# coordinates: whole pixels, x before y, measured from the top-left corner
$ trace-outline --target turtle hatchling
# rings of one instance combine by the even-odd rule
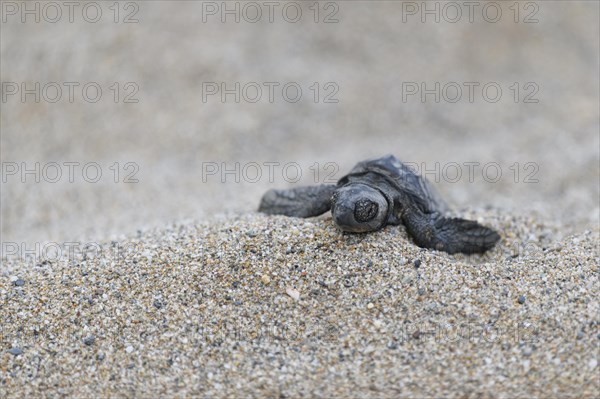
[[[263,195],[258,211],[268,214],[275,214],[305,218],[321,215],[331,209],[333,219],[339,228],[345,232],[360,233],[376,231],[387,225],[403,224],[411,237],[418,246],[453,253],[482,253],[492,248],[500,238],[497,232],[474,221],[446,216],[447,206],[427,181],[393,156],[391,155],[382,158],[360,162],[345,176],[336,183],[294,188],[285,190],[270,190]]]

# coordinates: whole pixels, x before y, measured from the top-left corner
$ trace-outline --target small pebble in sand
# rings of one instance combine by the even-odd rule
[[[26,282],[22,279],[17,279],[14,283],[15,286],[20,287],[24,285],[25,283]]]
[[[268,285],[271,281],[270,277],[267,275],[265,274],[261,276],[261,280],[263,284]]]
[[[23,352],[23,350],[21,348],[15,347],[7,351],[11,354],[15,356],[21,355]]]
[[[525,296],[524,295],[520,295],[522,296],[519,296],[518,301],[519,304],[524,304],[526,300]]]
[[[286,293],[292,298],[296,301],[298,301],[300,297],[300,292],[292,287],[287,287],[286,289]]]
[[[419,268],[421,264],[421,260],[417,259],[414,262],[414,266],[415,268]]]
[[[134,350],[133,346],[130,345],[126,347],[125,351],[128,353],[132,353]]]
[[[83,341],[85,345],[90,346],[94,344],[95,340],[95,336],[91,335],[93,336],[90,336],[86,337]]]
[[[374,308],[374,304],[372,303],[368,303],[367,306],[368,309],[372,309]]]

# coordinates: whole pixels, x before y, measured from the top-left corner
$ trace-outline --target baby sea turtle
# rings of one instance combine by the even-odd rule
[[[262,198],[259,211],[268,214],[278,214],[303,218],[317,216],[331,209],[333,219],[340,229],[346,232],[361,233],[379,230],[387,225],[404,224],[408,233],[419,247],[441,250],[450,253],[482,253],[492,248],[500,238],[497,232],[474,221],[457,218],[446,217],[447,206],[426,180],[415,173],[395,157],[390,155],[382,158],[360,162],[345,176],[340,179],[336,185],[327,184],[282,190],[269,190]]]

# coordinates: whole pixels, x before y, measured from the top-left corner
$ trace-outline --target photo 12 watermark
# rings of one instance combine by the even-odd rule
[[[338,2],[329,1],[215,1],[202,1],[202,23],[254,23],[263,22],[274,23],[281,22],[294,24],[306,20],[315,23],[331,24],[340,22],[339,16],[340,6]]]
[[[401,1],[401,19],[403,23],[447,23],[454,24],[463,22],[472,24],[477,22],[496,23],[506,20],[516,23],[529,24],[539,23],[539,13],[540,7],[539,2],[529,1],[418,1]]]
[[[9,161],[1,163],[1,175],[3,184],[16,182],[21,183],[96,183],[100,182],[127,183],[139,183],[139,178],[137,175],[140,169],[139,164],[135,162],[113,162],[109,164],[102,165],[97,162],[89,162],[69,161],[57,162],[53,161],[47,162],[14,162]]]
[[[45,242],[39,242],[29,243],[25,242],[3,241],[1,247],[1,253],[3,258],[20,260],[29,266],[45,266],[55,264],[61,262],[76,264],[82,261],[102,258],[117,262],[127,256],[138,256],[147,253],[143,245],[136,243],[122,243],[115,241],[108,243],[89,241]]]
[[[238,183],[242,182],[249,183],[267,182],[273,183],[280,178],[289,183],[296,183],[300,181],[307,172],[311,174],[315,183],[334,183],[338,180],[339,165],[334,162],[326,162],[323,164],[316,162],[305,168],[300,163],[292,161],[288,162],[269,161],[261,162],[234,162],[230,163],[229,162],[202,162],[202,182],[206,183],[211,180],[223,183],[233,182]]]
[[[211,101],[215,101],[223,103],[239,103],[243,102],[250,103],[273,103],[278,102],[297,103],[303,100],[316,103],[335,104],[341,102],[337,96],[340,89],[336,82],[312,82],[311,84],[303,85],[297,82],[285,82],[270,81],[266,82],[202,82],[202,102],[207,103]]]
[[[71,1],[1,1],[2,23],[51,23],[49,24],[83,22],[93,24],[105,21],[111,21],[116,24],[128,24],[139,23],[138,15],[140,7],[139,2],[127,1],[93,1],[89,2]]]
[[[516,103],[531,104],[535,104],[539,103],[538,95],[540,88],[536,82],[514,82],[509,85],[504,85],[495,81],[487,82],[479,82],[475,81],[461,82],[419,82],[413,81],[411,82],[402,82],[401,89],[402,102],[407,103],[411,102],[432,103],[499,103],[503,98]]]
[[[2,103],[38,103],[42,102],[51,103],[73,103],[77,102],[92,103],[97,103],[101,101],[103,97],[115,103],[135,104],[139,102],[138,94],[139,90],[139,85],[135,82],[111,82],[103,85],[97,82],[78,82],[74,81],[64,82],[19,82],[5,81],[1,83],[1,99]]]

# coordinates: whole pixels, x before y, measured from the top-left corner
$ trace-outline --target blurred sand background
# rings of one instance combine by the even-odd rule
[[[303,2],[300,22],[290,23],[282,17],[283,3],[275,9],[271,24],[265,6],[259,23],[235,22],[232,15],[222,24],[220,14],[208,15],[205,2],[142,2],[133,16],[139,23],[114,23],[109,3],[102,3],[103,16],[98,23],[87,23],[80,8],[75,9],[74,22],[69,24],[66,13],[57,23],[20,22],[20,15],[7,15],[2,27],[2,81],[32,84],[36,82],[96,82],[104,89],[100,101],[88,104],[76,88],[74,103],[68,103],[66,88],[61,101],[35,103],[31,94],[23,104],[16,94],[2,103],[2,161],[44,167],[49,162],[98,162],[104,174],[97,184],[84,181],[79,166],[71,184],[66,166],[58,183],[35,182],[30,174],[24,184],[19,175],[7,175],[2,185],[2,240],[34,248],[36,243],[102,240],[181,220],[204,221],[218,214],[254,212],[265,189],[290,185],[282,178],[281,167],[275,168],[275,182],[269,183],[266,167],[257,182],[235,181],[230,174],[224,184],[219,175],[202,178],[202,163],[233,163],[296,162],[302,167],[302,183],[312,184],[315,176],[309,167],[318,161],[323,176],[323,164],[333,161],[339,168],[334,177],[339,178],[358,161],[391,153],[403,160],[427,165],[472,162],[500,164],[503,177],[495,183],[485,181],[479,166],[471,183],[465,166],[457,183],[441,178],[437,187],[457,208],[492,206],[521,214],[538,213],[572,231],[598,225],[599,111],[598,50],[599,46],[598,3],[581,1],[536,2],[537,9],[520,3],[519,24],[509,3],[501,3],[502,16],[497,23],[485,22],[482,5],[474,10],[474,22],[470,24],[466,6],[458,23],[446,22],[455,15],[440,2],[440,24],[430,14],[422,24],[421,14],[409,15],[401,2],[336,2],[337,10],[320,2],[319,24],[314,22],[314,10]],[[205,82],[245,83],[250,82],[298,82],[304,94],[298,103],[286,102],[278,91],[272,104],[265,93],[258,103],[222,101],[217,94],[203,102],[202,91]],[[435,103],[431,94],[423,104],[417,95],[402,101],[402,82],[449,83],[478,82],[473,103],[469,103],[465,86],[461,101]],[[139,87],[138,103],[115,103],[109,85],[134,81]],[[483,100],[481,86],[495,81],[504,91],[496,104]],[[326,82],[336,83],[338,103],[323,103]],[[123,169],[126,162],[138,164],[137,183],[122,183],[130,169]],[[537,84],[536,103],[523,103],[528,81]],[[136,10],[121,3],[119,22]],[[319,102],[315,104],[310,87],[316,81],[320,86]],[[119,183],[114,183],[114,171],[108,167],[120,162]],[[517,104],[510,86],[517,82],[520,88]],[[510,166],[520,162],[517,183]],[[534,170],[538,183],[523,182]],[[322,23],[331,12],[338,23]],[[538,19],[538,23],[523,23],[526,17]]]

